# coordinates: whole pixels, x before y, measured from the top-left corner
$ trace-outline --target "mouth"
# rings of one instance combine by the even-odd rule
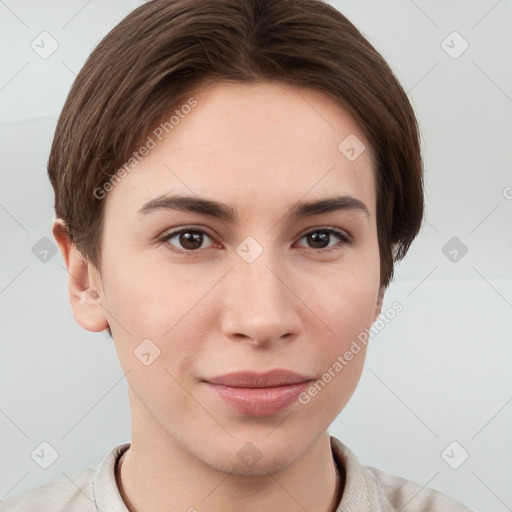
[[[265,373],[243,372],[238,372],[206,379],[202,381],[206,388],[231,408],[241,414],[252,416],[271,416],[284,411],[297,401],[298,396],[309,386],[313,379],[289,370],[277,369]]]

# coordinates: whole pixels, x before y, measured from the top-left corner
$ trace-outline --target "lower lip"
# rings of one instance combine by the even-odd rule
[[[242,414],[253,416],[271,416],[283,411],[297,401],[299,395],[309,386],[311,381],[306,381],[299,383],[276,387],[260,388],[239,388],[213,384],[205,382],[206,386],[224,401],[238,412]]]

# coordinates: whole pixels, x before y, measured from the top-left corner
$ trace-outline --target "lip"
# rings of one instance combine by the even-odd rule
[[[253,416],[270,416],[280,413],[296,402],[299,395],[314,379],[289,370],[276,369],[264,373],[246,372],[236,372],[203,380],[204,385],[225,403],[241,414]]]

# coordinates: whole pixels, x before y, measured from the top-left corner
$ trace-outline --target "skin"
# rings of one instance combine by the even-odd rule
[[[284,411],[269,417],[248,416],[236,412],[204,387],[200,379],[242,370],[262,372],[276,368],[289,369],[317,379],[345,352],[359,333],[370,327],[380,312],[382,297],[376,218],[376,201],[373,152],[360,127],[347,109],[318,91],[265,82],[246,84],[218,82],[194,94],[198,104],[107,196],[102,248],[102,276],[82,259],[57,220],[52,228],[70,274],[69,293],[75,319],[86,330],[99,332],[110,326],[119,360],[128,382],[132,424],[132,441],[119,473],[119,487],[130,512],[182,510],[214,511],[333,511],[338,506],[339,490],[327,429],[353,394],[361,374],[365,355],[364,347],[306,406],[297,401]],[[140,216],[136,213],[147,201],[165,193],[188,193],[226,203],[238,212],[239,222],[231,223],[196,213],[167,210]],[[368,207],[369,216],[357,209],[328,212],[288,223],[284,216],[297,201],[319,199],[335,195],[353,195]],[[367,149],[354,161],[349,161],[337,147],[351,133],[365,143]],[[133,354],[136,347],[147,337],[161,350],[160,355],[147,367]],[[304,236],[320,228],[335,228],[351,236],[351,242],[345,245],[333,234],[321,245]],[[235,250],[250,235],[264,251],[253,263],[247,263]],[[187,226],[205,233],[193,249],[179,236],[159,242],[164,235]],[[250,441],[261,455],[257,463],[248,466],[236,453]],[[192,258],[182,253],[196,251]]]

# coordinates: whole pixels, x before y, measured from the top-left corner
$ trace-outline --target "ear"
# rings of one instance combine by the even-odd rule
[[[55,219],[52,229],[53,236],[56,240],[61,252],[67,268],[68,276],[68,290],[71,304],[75,320],[86,330],[94,332],[99,332],[105,330],[109,325],[103,308],[99,301],[100,295],[97,290],[99,287],[101,294],[100,281],[96,269],[88,265],[81,255],[72,241],[66,227],[61,219]]]
[[[381,312],[384,298],[385,288],[384,286],[380,286],[377,299],[377,303],[373,320],[374,323],[376,321]]]

